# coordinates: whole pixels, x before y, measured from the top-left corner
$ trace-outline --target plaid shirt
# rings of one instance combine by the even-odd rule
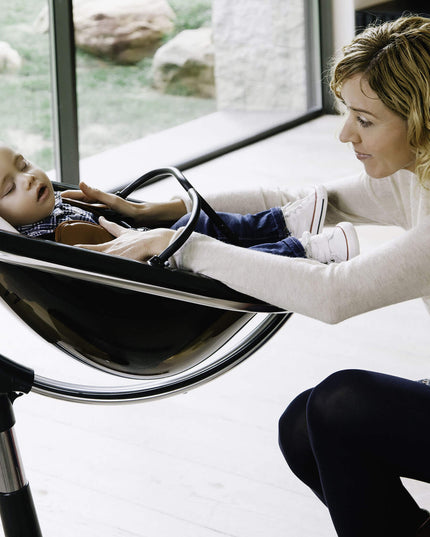
[[[92,213],[66,203],[62,201],[61,193],[55,193],[55,205],[51,215],[35,223],[17,227],[17,230],[21,233],[30,237],[53,236],[58,225],[65,221],[76,220],[98,223]]]

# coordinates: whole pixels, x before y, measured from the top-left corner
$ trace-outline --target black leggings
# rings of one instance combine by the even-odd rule
[[[358,370],[345,370],[333,374],[314,388],[302,393],[287,407],[279,422],[279,443],[284,456],[291,469],[327,506],[339,537],[414,537],[418,528],[427,516],[403,486],[400,476],[430,483],[430,386],[413,381],[382,374]]]

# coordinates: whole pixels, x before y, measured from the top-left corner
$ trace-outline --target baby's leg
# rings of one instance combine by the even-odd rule
[[[359,254],[359,242],[357,234],[353,225],[347,222],[341,222],[335,227],[317,235],[312,235],[306,231],[300,239],[290,236],[278,241],[279,242],[257,245],[251,248],[268,253],[290,257],[304,257],[318,261],[327,264],[329,263],[347,261]]]
[[[299,239],[290,236],[276,242],[261,244],[253,246],[248,249],[251,249],[261,251],[267,253],[289,257],[298,257],[303,258],[307,257],[306,253],[301,241]]]
[[[291,235],[295,237],[301,237],[305,231],[313,235],[321,231],[324,223],[327,206],[327,192],[323,186],[317,185],[309,196],[280,208],[276,207],[256,214],[249,214],[245,215],[232,213],[217,213],[237,238],[237,244],[244,247],[251,247],[279,241]],[[217,226],[202,211],[197,224],[196,231],[226,242],[230,241]],[[188,222],[189,215],[185,215],[171,227],[176,230]]]
[[[244,215],[233,213],[217,213],[236,236],[238,240],[237,245],[244,247],[249,247],[264,243],[276,242],[284,238],[289,235],[281,208],[274,208],[255,214],[250,214]],[[209,218],[206,214],[202,212],[199,217],[195,231],[205,235],[210,236],[228,243],[228,239]],[[177,229],[185,225],[188,221],[189,215],[185,215],[172,226],[172,229]]]

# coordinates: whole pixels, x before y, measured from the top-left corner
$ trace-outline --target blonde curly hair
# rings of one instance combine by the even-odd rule
[[[406,16],[393,21],[378,25],[371,25],[355,37],[351,43],[343,48],[343,57],[332,66],[330,86],[335,96],[340,100],[342,86],[346,80],[357,74],[362,74],[370,87],[384,104],[408,123],[408,141],[414,152],[416,160],[415,171],[421,183],[430,188],[430,19],[416,16]]]

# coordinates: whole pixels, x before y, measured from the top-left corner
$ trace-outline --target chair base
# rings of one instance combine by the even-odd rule
[[[15,418],[12,405],[18,394],[13,392],[0,394],[0,515],[5,537],[42,537],[42,535],[29,484],[25,476],[16,438],[14,432]]]
[[[5,537],[42,537],[42,533],[40,527],[31,492],[28,482],[24,487],[19,490],[12,493],[0,494],[0,513]]]

